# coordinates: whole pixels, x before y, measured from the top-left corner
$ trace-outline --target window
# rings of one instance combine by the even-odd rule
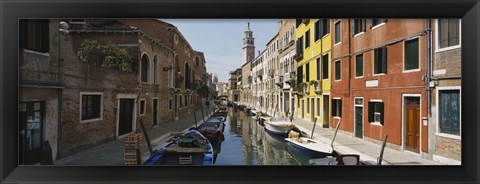
[[[374,50],[374,74],[386,74],[387,72],[387,49],[386,47],[382,47]]]
[[[354,76],[358,77],[362,77],[363,75],[363,54],[360,54],[356,56],[356,75]]]
[[[314,40],[316,41],[320,39],[320,28],[321,30],[320,25],[320,20],[322,19],[319,19],[316,23],[315,21],[314,32]]]
[[[337,20],[339,21],[335,22],[335,41],[334,43],[336,44],[341,42],[341,28],[340,26],[341,20]]]
[[[303,82],[303,67],[301,66],[297,68],[297,84],[298,84]]]
[[[461,110],[460,101],[460,90],[438,90],[438,98],[437,102],[439,103],[438,122],[439,120],[438,127],[438,132],[440,133],[453,135],[460,136],[460,129],[461,125],[460,114]]]
[[[49,52],[49,20],[43,19],[34,19],[32,20],[21,20],[20,23],[20,46],[26,49],[45,53]]]
[[[140,102],[140,115],[145,115],[146,113],[146,100],[145,99],[141,99]]]
[[[320,58],[317,58],[316,63],[316,79],[319,80],[320,80],[320,74],[321,76],[320,71],[321,71],[320,68]]]
[[[336,61],[335,64],[335,80],[341,80],[341,61],[339,60],[340,61]]]
[[[145,53],[142,57],[141,62],[141,82],[148,82],[149,68],[149,60],[147,55]]]
[[[169,110],[171,111],[173,108],[173,103],[172,99],[169,99]]]
[[[305,34],[305,48],[309,48],[310,44],[310,30],[307,30]]]
[[[306,82],[309,82],[310,81],[309,68],[310,70],[309,64],[311,63],[307,63],[306,66],[305,71],[306,69]]]
[[[102,119],[103,111],[102,100],[103,94],[101,93],[81,93],[81,100],[80,104],[81,108],[81,121],[85,121],[90,120],[90,121],[94,120],[98,120]]]
[[[378,25],[386,22],[388,20],[386,19],[371,19],[370,22],[370,28],[372,28]]]
[[[329,33],[330,31],[330,19],[320,19],[321,23],[320,21],[320,37],[322,37]]]
[[[184,105],[186,108],[188,104],[189,96],[185,96]]]
[[[159,71],[158,66],[157,56],[155,56],[154,61],[154,72],[153,70],[154,74],[154,84],[158,84],[159,83],[158,79],[159,81],[158,76],[158,69]]]
[[[323,69],[322,73],[323,77],[324,80],[329,78],[328,61],[329,63],[328,58],[328,54],[327,54],[323,56],[322,57],[323,66],[322,70]]]
[[[311,99],[307,98],[307,113],[310,113],[310,100]]]
[[[301,23],[302,23],[302,19],[296,19],[296,27],[298,28]]]
[[[352,22],[352,36],[356,36],[355,35],[360,33],[365,32],[365,19],[353,19]]]
[[[332,116],[335,117],[342,117],[342,100],[340,99],[332,99]]]
[[[195,60],[196,66],[200,66],[200,61],[199,57],[195,57]]]
[[[317,116],[320,116],[320,107],[321,109],[320,104],[320,98],[317,98],[316,103],[317,101],[317,107],[316,108],[317,112]]]
[[[382,125],[384,125],[384,103],[382,102],[377,102],[372,101],[368,102],[368,121],[371,123],[376,123]]]
[[[296,43],[296,55],[303,54],[303,36],[299,37]]]
[[[437,48],[444,48],[453,46],[460,45],[460,20],[458,19],[438,19],[438,26],[437,31],[438,29],[438,33],[437,40],[438,38],[437,44]]]
[[[404,66],[404,70],[412,70],[419,69],[419,53],[418,38],[416,39],[410,40],[405,42],[405,47]]]

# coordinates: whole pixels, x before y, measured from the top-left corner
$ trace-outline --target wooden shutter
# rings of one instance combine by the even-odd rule
[[[366,24],[366,19],[360,19],[361,27],[362,32],[366,31],[365,30]]]
[[[356,23],[355,19],[352,19],[352,31],[351,32],[353,37],[356,33]]]
[[[339,109],[339,115],[337,116],[342,117],[342,100],[338,100],[339,105],[338,103]]]
[[[379,103],[380,120],[380,124],[384,125],[384,103],[382,102],[383,103]]]
[[[386,74],[387,74],[387,50],[386,46],[384,47],[382,47],[381,52],[381,71]]]
[[[374,28],[374,23],[375,19],[370,19],[370,30],[373,26]]]
[[[374,102],[368,102],[368,121],[370,122],[374,122]]]
[[[337,115],[336,111],[337,113],[337,103],[336,105],[337,100],[335,99],[333,99],[332,102],[332,116],[336,116]]]

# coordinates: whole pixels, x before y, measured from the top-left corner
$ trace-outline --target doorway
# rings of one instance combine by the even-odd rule
[[[363,98],[354,98],[354,109],[355,116],[354,114],[355,126],[355,137],[363,139]]]
[[[158,124],[158,113],[157,115],[158,111],[158,98],[154,98],[153,101],[153,113],[152,111],[153,117],[153,126],[159,125]]]
[[[40,163],[41,159],[41,152],[43,145],[43,127],[44,123],[43,119],[44,115],[44,101],[38,102],[20,102],[19,105],[19,144],[19,154],[20,152],[19,164],[31,165],[35,164]]]
[[[311,104],[310,102],[311,109],[310,113],[311,117],[311,122],[314,122],[315,120],[315,107],[314,109],[315,105],[315,98],[311,98]]]
[[[304,115],[305,106],[304,105],[304,101],[302,98],[302,104],[301,102],[302,107],[301,105],[302,109],[302,118],[306,117]]]
[[[404,117],[406,132],[405,149],[419,154],[420,142],[420,97],[404,97]]]
[[[329,126],[329,116],[330,118],[329,109],[329,95],[323,95],[323,126],[324,128],[328,128]]]
[[[120,98],[119,100],[118,117],[118,136],[121,136],[129,133],[134,131],[134,123],[135,117],[134,119],[135,113],[135,99],[124,98]]]

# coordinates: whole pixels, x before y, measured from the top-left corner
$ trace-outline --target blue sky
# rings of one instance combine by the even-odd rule
[[[220,81],[227,82],[229,76],[228,72],[242,66],[242,43],[243,33],[247,28],[247,23],[250,22],[250,28],[253,32],[253,35],[255,39],[255,53],[257,57],[258,51],[266,49],[266,43],[278,32],[278,19],[161,19],[176,26],[194,49],[204,53],[207,64],[207,71],[210,73],[216,73]]]

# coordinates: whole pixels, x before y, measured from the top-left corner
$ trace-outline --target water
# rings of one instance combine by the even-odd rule
[[[285,137],[271,134],[264,130],[264,127],[260,125],[252,117],[241,111],[234,112],[232,108],[228,108],[228,116],[225,123],[226,125],[224,135],[225,139],[215,151],[219,151],[214,165],[304,165],[308,163],[309,158],[300,153],[286,144]]]

